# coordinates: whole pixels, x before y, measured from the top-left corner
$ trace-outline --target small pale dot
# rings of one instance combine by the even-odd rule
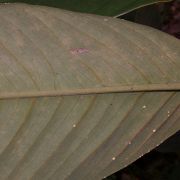
[[[132,142],[128,142],[129,146],[131,143]]]
[[[156,129],[153,129],[153,132],[156,132]]]
[[[113,162],[116,158],[114,157],[112,158]]]
[[[170,111],[166,112],[168,113],[168,118],[170,115]]]
[[[147,106],[145,105],[141,108],[146,109]]]
[[[103,20],[106,22],[109,20],[106,18]]]
[[[73,124],[74,129],[76,126],[76,124]]]

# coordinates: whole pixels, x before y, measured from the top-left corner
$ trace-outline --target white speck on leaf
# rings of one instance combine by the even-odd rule
[[[156,132],[156,129],[153,129],[153,132]]]
[[[146,105],[145,105],[141,107],[144,109],[146,109]]]
[[[116,158],[114,157],[112,158],[113,162]]]
[[[170,111],[166,112],[168,113],[168,118],[170,115]]]

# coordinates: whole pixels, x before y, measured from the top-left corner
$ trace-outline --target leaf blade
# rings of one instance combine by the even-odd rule
[[[148,27],[112,18],[92,15],[84,15],[56,9],[44,7],[21,5],[0,5],[1,24],[0,31],[0,126],[2,134],[0,141],[2,145],[0,157],[0,179],[12,179],[16,180],[37,179],[77,179],[100,179],[124,167],[150,150],[180,129],[179,119],[180,115],[180,72],[179,55],[180,43],[175,38]]]

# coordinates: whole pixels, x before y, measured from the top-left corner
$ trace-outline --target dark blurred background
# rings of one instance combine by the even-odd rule
[[[180,39],[180,0],[176,0],[168,3],[162,3],[156,4],[149,6],[144,7],[139,9],[120,17],[121,18],[132,21],[137,23],[146,25],[151,26],[158,29],[168,33]]]
[[[136,161],[132,164],[120,171],[119,171],[112,175],[106,178],[106,180],[180,180],[180,132],[178,132],[173,136],[171,137],[158,147],[154,150],[144,156]],[[135,22],[141,24],[147,25],[156,28],[172,35],[179,39],[180,39],[180,1],[176,0],[169,3],[161,3],[141,8],[118,18],[121,18]]]

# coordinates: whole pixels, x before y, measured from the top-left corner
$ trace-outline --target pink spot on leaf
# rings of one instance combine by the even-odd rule
[[[71,54],[76,55],[85,53],[89,52],[89,50],[85,48],[75,48],[70,50]]]

